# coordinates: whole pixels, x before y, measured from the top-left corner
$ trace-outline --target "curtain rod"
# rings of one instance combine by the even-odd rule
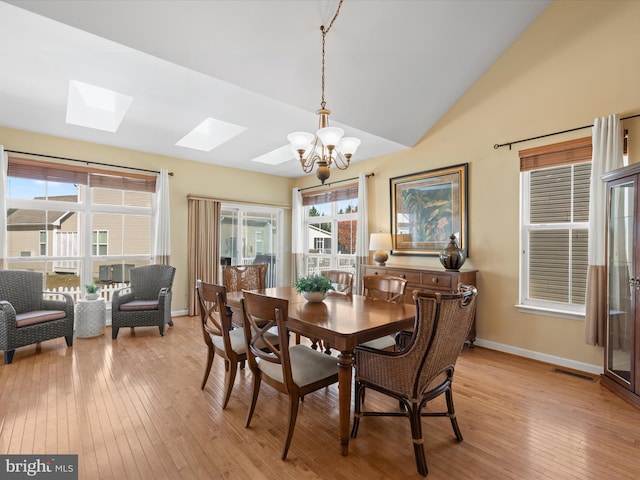
[[[579,130],[593,127],[593,124],[592,124],[561,131],[547,134],[529,138],[515,141],[509,142],[502,144],[494,144],[494,149],[498,149],[505,146],[509,146],[509,150],[511,150],[511,146],[514,144],[525,142],[532,140],[543,138],[570,132]],[[640,117],[640,114],[635,114],[625,117],[624,117],[619,120],[624,120],[633,118]]]
[[[187,197],[188,200],[200,200],[231,204],[248,205],[254,205],[266,207],[274,207],[286,209],[290,209],[290,206],[286,204],[266,203],[261,203],[223,198],[207,196],[196,194],[188,194]]]
[[[41,157],[60,160],[76,162],[83,163],[87,165],[91,164],[125,169],[140,171],[151,173],[160,173],[159,171],[134,167],[124,166],[93,161],[75,159],[71,158],[35,153],[5,149],[5,152]],[[168,175],[173,177],[174,173],[173,172],[169,172]]]
[[[358,180],[358,177],[352,177],[354,178],[342,179],[344,180],[339,180],[321,185],[312,186],[298,189],[298,191],[302,191],[315,188],[324,186],[327,187],[334,184],[344,182],[356,180]],[[374,176],[376,174],[373,172],[364,176],[367,178]]]

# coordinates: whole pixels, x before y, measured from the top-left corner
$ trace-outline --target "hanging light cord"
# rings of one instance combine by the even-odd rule
[[[343,0],[340,0],[336,12],[329,25],[326,29],[324,25],[321,26],[320,29],[322,33],[322,80],[321,87],[322,93],[321,104],[321,108],[325,109],[326,104],[325,97],[325,40],[326,36],[333,25],[335,21],[338,16]]]

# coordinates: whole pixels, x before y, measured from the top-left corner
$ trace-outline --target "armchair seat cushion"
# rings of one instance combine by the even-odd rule
[[[133,311],[154,310],[158,310],[159,306],[159,303],[157,299],[153,300],[136,300],[125,303],[120,305],[119,310],[122,311]]]
[[[21,313],[16,313],[16,327],[18,328],[43,323],[48,321],[62,319],[66,317],[67,315],[65,311],[57,310],[38,310],[36,311],[32,311]]]

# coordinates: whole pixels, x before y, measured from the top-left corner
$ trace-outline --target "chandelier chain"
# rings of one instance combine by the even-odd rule
[[[321,108],[324,109],[326,105],[325,96],[325,42],[326,36],[333,25],[335,21],[338,16],[343,0],[340,0],[336,12],[329,25],[325,30],[324,24],[320,28],[322,32],[322,64],[321,89],[322,93],[321,102]]]

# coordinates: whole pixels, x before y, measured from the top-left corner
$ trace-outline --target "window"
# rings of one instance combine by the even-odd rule
[[[108,253],[108,232],[105,230],[98,230],[92,232],[92,255],[97,256],[106,256]]]
[[[521,151],[521,245],[520,306],[575,315],[584,314],[588,260],[588,240],[589,200],[591,165],[591,138],[585,138],[543,147]]]
[[[46,231],[40,231],[39,234],[39,255],[46,255],[47,249],[47,240]]]
[[[153,195],[155,191],[155,176],[123,173],[77,166],[10,157],[7,174],[7,244],[9,268],[29,269],[46,273],[47,288],[77,288],[86,283],[120,283],[129,279],[126,274],[115,275],[111,272],[127,272],[132,266],[150,264],[152,239],[151,225]],[[24,255],[25,251],[31,252],[30,256]]]
[[[345,270],[355,273],[356,261],[356,244],[358,201],[358,185],[354,184],[346,187],[309,193],[303,193],[303,203],[305,218],[305,243],[308,247],[305,253],[305,262],[307,274],[313,274],[323,270],[336,269]]]
[[[220,242],[220,262],[224,265],[242,265],[258,263],[268,264],[266,283],[267,287],[273,287],[281,285],[283,274],[283,254],[282,225],[284,214],[284,209],[257,205],[244,205],[223,203],[221,207]],[[220,269],[220,282],[222,282],[222,269]]]

